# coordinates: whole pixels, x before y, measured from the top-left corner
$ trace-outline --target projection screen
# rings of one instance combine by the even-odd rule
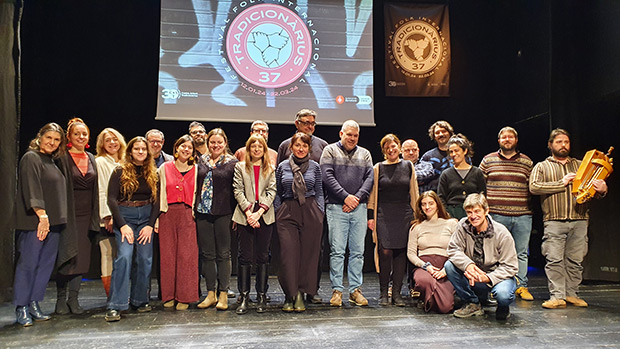
[[[317,111],[321,124],[339,124],[348,119],[354,119],[363,125],[374,125],[373,106],[372,0],[302,0],[298,1],[278,0],[211,1],[197,0],[161,0],[161,23],[158,107],[156,120],[195,120],[237,122],[249,122],[259,119],[272,123],[292,123],[296,112],[304,107]]]

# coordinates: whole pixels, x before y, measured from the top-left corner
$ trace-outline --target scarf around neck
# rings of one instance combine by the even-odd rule
[[[472,237],[474,241],[474,249],[473,253],[472,260],[478,267],[482,268],[484,265],[484,261],[485,257],[484,252],[484,239],[489,238],[493,238],[494,234],[494,228],[492,223],[490,219],[486,216],[488,227],[485,231],[478,233],[471,223],[467,219],[463,225],[466,230]]]
[[[289,162],[293,173],[293,183],[292,188],[295,200],[296,198],[302,207],[305,203],[305,199],[306,187],[304,176],[309,167],[309,153],[303,158],[298,158],[291,154],[289,158]]]

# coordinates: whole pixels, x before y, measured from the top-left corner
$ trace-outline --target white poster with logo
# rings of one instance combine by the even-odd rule
[[[451,61],[450,56],[449,12],[447,5],[415,4],[389,4],[385,5],[385,32],[386,38],[385,87],[387,96],[417,96],[421,97],[436,96],[449,96],[449,88]]]

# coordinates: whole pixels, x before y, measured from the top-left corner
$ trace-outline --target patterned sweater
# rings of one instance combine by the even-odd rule
[[[486,179],[487,195],[490,211],[492,213],[509,216],[532,215],[530,207],[529,179],[533,165],[532,160],[524,154],[518,153],[511,158],[506,158],[499,151],[488,154],[484,157],[479,167]]]

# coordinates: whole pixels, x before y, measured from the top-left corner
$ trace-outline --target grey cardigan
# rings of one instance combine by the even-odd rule
[[[233,215],[232,220],[238,224],[247,225],[247,218],[244,212],[253,207],[256,201],[255,184],[254,172],[253,170],[248,173],[244,162],[237,162],[235,166],[233,181],[233,190],[234,196],[238,204],[235,209]],[[259,198],[258,203],[269,208],[263,214],[262,218],[267,225],[275,223],[275,216],[273,206],[273,202],[276,195],[276,184],[275,171],[272,170],[266,177],[260,175],[258,180]]]

